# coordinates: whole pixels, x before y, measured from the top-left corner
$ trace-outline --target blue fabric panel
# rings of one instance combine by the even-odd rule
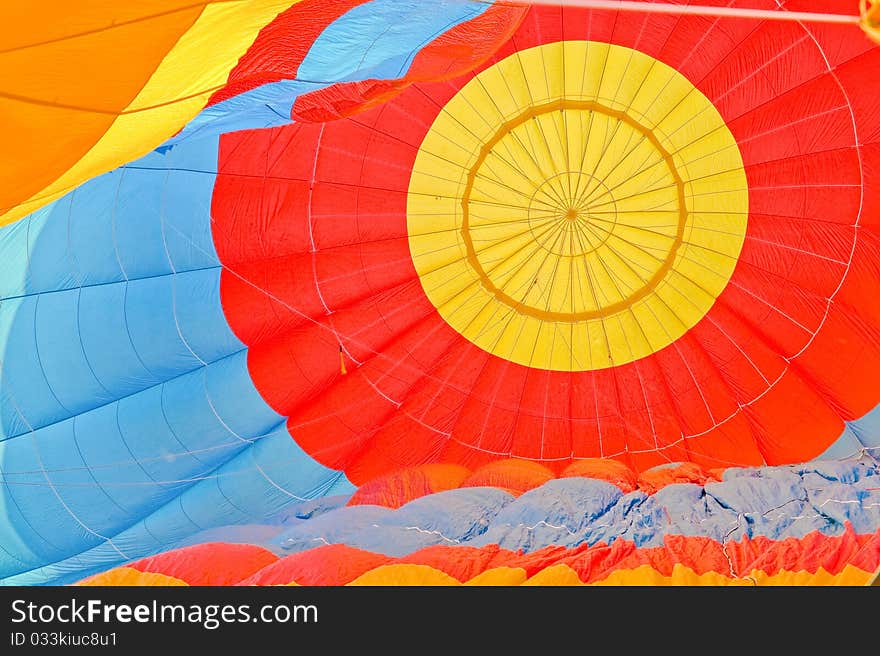
[[[820,460],[852,457],[860,451],[863,447],[858,437],[849,426],[846,426],[841,434],[816,460]]]
[[[857,437],[861,445],[871,451],[875,457],[880,456],[880,404],[863,417],[855,421],[848,422],[848,427]]]
[[[166,549],[192,533],[213,527],[248,522],[277,513],[289,504],[324,495],[350,494],[355,490],[342,474],[320,466],[296,445],[277,415],[245,416],[257,406],[247,395],[257,393],[244,387],[244,355],[236,355],[208,368],[208,382],[202,369],[172,383],[183,385],[193,381],[193,388],[234,390],[241,398],[223,419],[215,415],[213,430],[197,411],[184,417],[199,427],[199,431],[181,431],[187,442],[183,444],[168,430],[154,389],[118,403],[7,442],[1,453],[13,473],[3,502],[23,510],[9,521],[24,545],[36,545],[40,550],[21,549],[0,560],[9,579],[45,582],[46,568],[20,578],[15,573],[74,556],[58,573],[79,563],[90,568],[95,562],[75,555],[85,547],[94,547],[102,566],[117,564]],[[185,388],[174,395],[169,414],[184,405],[197,408],[211,402],[210,396],[189,394]],[[229,432],[229,426],[275,421],[257,434],[240,439]],[[40,508],[39,536],[28,522]],[[39,454],[52,454],[41,462]],[[115,405],[119,416],[110,411]]]
[[[692,484],[672,484],[661,488],[651,497],[652,503],[659,510],[658,517],[662,522],[657,526],[659,533],[689,536],[708,535],[719,541],[724,539],[724,534],[727,529],[723,527],[723,518],[719,521],[711,516],[705,497],[704,486]],[[723,509],[717,508],[716,515]]]
[[[4,262],[4,295],[0,307],[0,400],[0,470],[3,479],[0,494],[0,579],[42,583],[161,551],[195,531],[277,513],[287,506],[323,494],[350,494],[354,489],[343,475],[319,465],[293,442],[282,418],[261,399],[247,373],[246,350],[225,322],[219,294],[220,268],[210,234],[210,208],[217,154],[216,139],[183,144],[97,178],[48,207],[0,231],[2,250],[23,253]]]
[[[336,543],[351,544],[357,534],[370,524],[377,523],[393,511],[389,508],[367,505],[345,506],[304,522],[296,522],[292,528],[279,535],[272,543],[286,552],[297,552],[325,544],[332,544]]]
[[[310,511],[276,516],[286,528],[272,535],[264,545],[275,552],[294,553],[325,544],[343,544],[399,558],[430,545],[485,546],[495,544],[514,551],[533,552],[549,546],[574,547],[624,539],[640,547],[662,546],[668,535],[705,536],[722,543],[761,535],[778,541],[790,537],[801,538],[815,530],[832,537],[843,533],[848,523],[862,535],[880,530],[880,465],[874,461],[844,463],[822,462],[799,467],[772,467],[732,470],[728,480],[705,485],[672,484],[649,496],[640,491],[624,494],[608,482],[574,477],[553,480],[516,498],[496,488],[462,488],[421,497],[395,510],[376,506],[322,507],[315,517]],[[247,517],[248,509],[227,507],[225,513]]]
[[[791,469],[803,477],[805,481],[809,480],[814,487],[820,487],[824,481],[838,482],[852,484],[869,479],[875,483],[879,482],[871,477],[878,475],[874,460],[869,459],[857,460],[852,459],[844,461],[827,460],[823,461],[814,461],[798,466],[792,466]],[[820,477],[814,479],[810,475]]]
[[[404,76],[418,51],[446,31],[483,13],[490,5],[469,0],[438,0],[428,3],[418,0],[373,0],[353,8],[328,26],[317,38],[298,69],[297,78],[316,82],[332,82],[371,79],[396,79]]]
[[[319,545],[341,543],[398,558],[430,545],[482,546],[492,544],[529,553],[548,546],[573,547],[625,539],[640,547],[662,546],[668,535],[707,536],[721,543],[761,535],[777,540],[818,531],[828,536],[841,535],[849,523],[860,534],[871,534],[880,528],[880,466],[874,461],[845,463],[824,462],[808,467],[769,467],[734,471],[728,480],[703,487],[691,484],[668,485],[650,497],[639,491],[623,495],[607,482],[576,478],[556,479],[515,499],[507,492],[492,488],[463,488],[419,498],[396,510],[374,506],[341,506],[352,488],[331,503],[299,503],[282,506],[287,495],[337,494],[339,475],[328,470],[316,477],[310,490],[300,490],[268,474],[265,457],[250,459],[260,445],[267,445],[273,456],[295,463],[297,446],[279,430],[244,450],[218,470],[193,485],[141,521],[87,552],[39,569],[10,577],[4,583],[21,583],[75,580],[86,572],[123,563],[122,551],[131,560],[172,546],[197,533],[207,535],[240,534],[223,519],[243,527],[249,536],[266,535],[266,547],[280,554],[303,551]],[[263,528],[253,523],[254,502],[261,498],[282,509]],[[249,493],[232,497],[231,493],[238,483]],[[261,463],[258,471],[249,467],[253,462]]]
[[[508,492],[492,488],[465,488],[446,491],[416,499],[398,509],[377,527],[369,524],[360,531],[351,545],[393,557],[402,556],[424,547],[436,545],[452,546],[462,544],[472,544],[489,526],[493,517],[515,499]]]
[[[194,270],[219,265],[211,233],[211,205],[217,166],[219,140],[215,138],[195,141],[181,145],[165,153],[154,152],[124,168],[127,179],[133,186],[161,191],[156,206],[131,204],[127,208],[132,220],[126,223],[158,225],[162,248],[168,261],[162,265],[175,272]],[[129,267],[136,266],[130,256],[125,261]],[[156,235],[155,228],[149,234]]]
[[[531,551],[549,544],[575,546],[585,541],[585,529],[612,508],[622,495],[621,490],[609,482],[573,477],[552,480],[537,488],[528,491],[507,505],[494,516],[490,528],[473,542],[474,546],[496,544],[506,549]]]
[[[52,204],[18,221],[0,229],[0,292],[0,298],[5,303],[10,299],[14,299],[26,294],[26,285],[32,248],[34,244],[32,237],[33,225],[41,223],[44,216],[51,211]]]
[[[846,426],[840,437],[824,452],[816,460],[826,460],[840,458],[849,458],[858,454],[865,449],[876,457],[880,456],[880,404],[864,416],[856,420],[846,422]]]
[[[35,328],[38,297],[30,296],[2,301],[0,305],[3,332],[0,336],[0,347],[3,347],[1,387],[3,404],[0,416],[0,438],[27,432],[34,427],[63,419],[70,415],[48,385],[39,355]]]
[[[117,186],[118,173],[110,173],[89,182],[51,204],[37,215],[31,215],[31,230],[29,238],[33,244],[26,272],[24,293],[32,294],[73,288],[86,284],[95,284],[123,280],[110,231],[90,230],[88,223],[90,216],[95,224],[109,219],[112,212],[113,194]],[[86,230],[86,235],[75,234],[77,230]],[[88,208],[88,211],[75,211],[75,208]]]
[[[810,504],[818,516],[815,521],[836,525],[843,525],[850,523],[855,531],[862,534],[875,532],[880,526],[880,495],[875,491],[861,490],[852,486],[839,483],[835,484],[829,484],[825,482],[824,486],[808,489]]]
[[[293,104],[300,95],[326,87],[328,85],[295,80],[284,80],[263,85],[204,109],[179,132],[156,150],[160,152],[173,153],[180,143],[190,144],[204,140],[213,141],[219,134],[247,129],[271,128],[290,123]]]
[[[222,313],[219,296],[219,269],[206,269],[191,272],[37,295],[22,299],[8,335],[3,384],[17,399],[15,410],[26,418],[26,423],[5,417],[3,434],[8,437],[76,415],[203,366],[212,361],[244,348],[229,330]],[[186,305],[183,322],[178,318],[177,307]]]
[[[420,1],[374,0],[352,9],[330,24],[315,41],[297,71],[297,79],[272,82],[220,102],[204,109],[180,132],[158,149],[163,152],[179,143],[202,139],[237,130],[273,127],[290,123],[292,108],[298,96],[338,83],[375,79],[395,79],[405,76],[419,49],[453,27],[476,17],[488,9],[489,4],[470,0],[442,0],[430,3]]]

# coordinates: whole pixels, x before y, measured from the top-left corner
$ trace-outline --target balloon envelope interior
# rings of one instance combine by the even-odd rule
[[[27,584],[91,581],[170,584],[446,582],[680,582],[797,581],[791,572],[808,571],[821,583],[861,583],[880,563],[876,449],[880,446],[880,231],[880,99],[864,74],[880,65],[880,50],[870,37],[872,10],[836,0],[788,3],[778,11],[853,12],[852,24],[444,0],[432,3],[356,0],[187,5],[171,0],[149,10],[98,3],[69,25],[18,15],[0,66],[12,89],[0,102],[9,115],[0,196],[0,509],[0,581]],[[319,544],[329,562],[346,563],[338,577],[314,564]],[[737,543],[735,565],[722,558],[726,542]]]

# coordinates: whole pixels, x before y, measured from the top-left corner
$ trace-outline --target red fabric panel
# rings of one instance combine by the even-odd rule
[[[864,193],[861,198],[862,213],[860,219],[860,225],[874,234],[880,234],[880,194],[874,193]],[[865,180],[871,181],[870,189],[876,189],[877,182],[880,178],[880,132],[876,142],[864,146],[860,149],[863,163],[863,173]]]
[[[339,0],[329,3],[324,0],[301,0],[278,15],[274,20],[261,30],[254,42],[230,73],[226,85],[213,94],[207,105],[212,105],[265,84],[285,79],[294,79],[298,69],[314,42],[329,24],[353,8],[369,0]]]
[[[411,81],[443,80],[463,74],[482,63],[513,35],[529,11],[527,7],[508,6],[497,4],[491,6],[474,19],[455,26],[426,45],[417,53],[405,77]]]
[[[224,135],[213,209],[215,242],[224,267],[221,292],[230,326],[249,347],[249,370],[269,405],[286,416],[293,439],[324,464],[342,469],[357,484],[400,468],[435,462],[455,463],[471,469],[512,456],[540,461],[557,473],[579,458],[613,457],[638,472],[669,462],[690,461],[704,468],[797,461],[820,454],[841,433],[843,419],[855,418],[880,401],[870,374],[878,368],[880,306],[876,292],[880,207],[876,190],[880,166],[880,102],[864,79],[864,71],[880,62],[880,49],[854,42],[852,28],[691,17],[657,16],[619,20],[618,13],[570,8],[532,8],[512,37],[478,71],[519,49],[562,38],[589,38],[637,48],[678,69],[714,101],[740,146],[749,185],[750,214],[745,242],[732,279],[707,315],[679,341],[640,361],[602,370],[572,373],[531,370],[479,350],[444,323],[425,297],[410,259],[406,234],[406,191],[416,150],[441,107],[475,72],[444,81],[412,84],[389,102],[341,121]],[[442,50],[430,49],[412,70],[426,77],[442,63]],[[474,21],[443,37],[452,41],[480,26]],[[340,346],[348,373],[340,372]],[[463,49],[452,60],[467,60]]]
[[[588,548],[571,552],[559,560],[573,569],[584,583],[592,582],[606,577],[619,561],[635,552],[636,548],[632,541],[616,540],[609,545],[602,543],[598,543]]]
[[[462,74],[472,69],[491,55],[515,30],[527,12],[527,8],[493,5],[479,16],[467,22],[457,25],[421,48],[414,58],[405,76],[397,80],[372,80],[336,84],[299,96],[293,105],[291,118],[298,121],[324,122],[346,117],[388,101],[413,82],[445,79]]]
[[[762,465],[765,461],[755,437],[756,429],[749,415],[737,408],[737,411],[720,419],[718,425],[708,430],[686,438],[687,449],[690,460],[706,469],[715,468],[726,468],[732,466]]]
[[[746,576],[756,569],[771,574],[782,570],[793,571],[804,570],[815,574],[820,567],[833,574],[839,573],[848,563],[857,566],[854,559],[864,553],[862,547],[867,543],[876,542],[877,532],[872,536],[863,535],[857,536],[848,524],[846,532],[840,536],[826,536],[818,532],[813,532],[800,539],[792,538],[776,541],[761,536],[728,544],[728,550],[735,572],[740,576]],[[871,571],[877,567],[880,551],[873,553],[873,568],[870,561],[863,564],[868,566],[864,571]]]
[[[493,559],[490,567],[518,567],[524,569],[529,578],[544,569],[555,564],[561,559],[588,550],[587,544],[572,550],[559,546],[549,546],[529,553],[513,552],[505,550],[500,551]]]
[[[501,549],[496,545],[489,545],[479,548],[463,546],[449,546],[439,545],[421,549],[409,555],[395,560],[395,564],[410,564],[427,565],[443,572],[463,583],[468,581],[489,568],[490,564],[496,561],[502,553],[510,554],[511,552]]]
[[[405,79],[391,81],[383,80],[369,80],[334,84],[330,86],[303,94],[294,101],[291,112],[291,118],[295,121],[322,122],[340,119],[381,104],[388,101],[400,92],[406,85]]]
[[[758,447],[767,465],[774,465],[811,460],[821,454],[828,446],[831,436],[836,438],[844,429],[843,421],[803,378],[799,377],[796,371],[789,369],[766,394],[744,409],[750,420]]]
[[[318,547],[287,556],[251,576],[240,581],[239,585],[285,585],[292,582],[305,586],[337,586],[347,584],[366,572],[391,562],[390,557],[339,544]]]
[[[193,586],[218,586],[231,585],[278,561],[277,555],[263,548],[255,545],[212,542],[182,548],[162,553],[135,562],[128,566],[143,572],[157,573],[177,578]]]
[[[851,566],[859,568],[865,571],[872,571],[876,573],[880,573],[880,530],[869,536],[857,535],[859,546],[858,550],[849,562]]]
[[[679,563],[693,570],[698,574],[715,572],[731,577],[730,564],[724,549],[728,543],[722,544],[710,538],[699,536],[668,535],[664,537],[664,547],[673,563]]]

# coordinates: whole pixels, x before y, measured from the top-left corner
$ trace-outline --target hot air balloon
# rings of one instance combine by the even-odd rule
[[[0,244],[0,468],[2,483],[0,581],[7,584],[244,585],[865,584],[880,566],[880,392],[874,371],[880,370],[880,193],[880,100],[869,81],[880,60],[876,3],[850,1],[693,3],[579,1],[574,3],[368,0],[268,2],[169,4],[147,15],[109,5],[65,28],[26,16],[0,61],[15,86],[2,99],[15,119],[2,129],[18,159],[5,158]],[[85,61],[96,73],[94,86],[67,88],[57,75]],[[136,60],[106,55],[150,41]]]

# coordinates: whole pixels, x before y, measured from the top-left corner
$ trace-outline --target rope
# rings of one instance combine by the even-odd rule
[[[880,43],[880,3],[876,0],[860,0],[860,25],[864,32],[875,42]]]
[[[503,4],[516,4],[566,6],[594,9],[605,9],[648,13],[745,18],[802,22],[847,24],[854,25],[859,24],[876,40],[880,21],[880,5],[876,1],[867,11],[863,10],[859,15],[853,15],[775,10],[674,4],[663,2],[646,2],[635,0],[524,0],[507,2]],[[866,27],[866,19],[874,21],[871,27]],[[863,6],[867,3],[872,4],[867,0],[861,0]],[[873,36],[869,29],[875,31]]]

